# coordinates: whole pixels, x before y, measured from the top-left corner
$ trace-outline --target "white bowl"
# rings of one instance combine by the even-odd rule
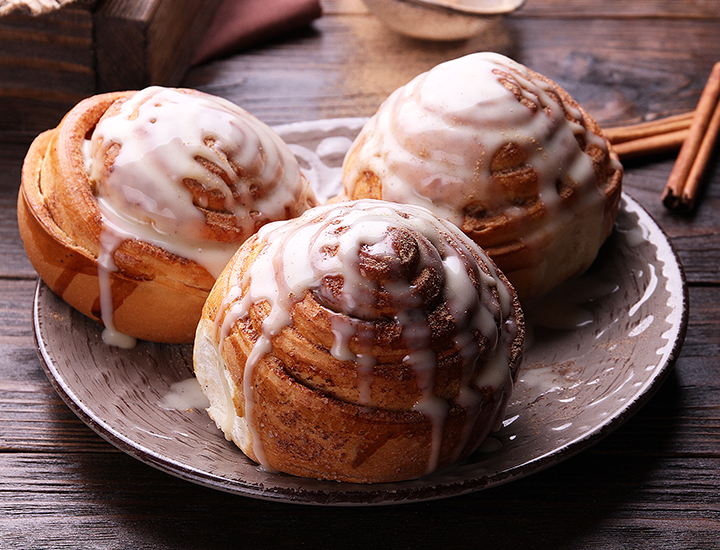
[[[415,38],[439,41],[463,40],[482,33],[493,20],[502,15],[510,13],[518,9],[524,4],[525,0],[363,0],[369,10],[389,27],[397,32]]]

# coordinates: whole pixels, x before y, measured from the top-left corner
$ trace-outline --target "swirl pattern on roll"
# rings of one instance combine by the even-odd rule
[[[42,279],[70,305],[104,325],[103,339],[114,345],[132,347],[135,338],[171,343],[192,341],[205,299],[216,278],[240,244],[266,222],[294,217],[317,202],[289,147],[270,128],[242,109],[221,98],[193,90],[152,87],[145,90],[102,94],[87,98],[70,110],[58,126],[36,137],[26,156],[18,205],[19,227],[28,256]]]
[[[190,90],[151,87],[136,93],[126,99],[114,102],[98,122],[84,148],[85,159],[88,173],[105,220],[171,250],[183,256],[203,258],[194,250],[207,248],[214,243],[241,243],[267,222],[294,217],[316,202],[291,151],[275,132],[241,108],[221,98]],[[210,271],[217,277],[227,259],[214,264],[207,262]]]
[[[443,63],[422,74],[392,93],[362,130],[345,158],[342,199],[372,198],[422,205],[459,226],[489,253],[524,298],[543,294],[570,276],[587,269],[612,228],[619,202],[623,168],[591,116],[556,83],[512,60],[496,53],[476,53]]]
[[[294,220],[267,225],[242,246],[216,284],[206,304],[196,340],[195,372],[211,400],[210,414],[229,438],[234,440],[246,454],[267,468],[305,476],[352,481],[385,481],[410,478],[428,473],[470,454],[502,417],[522,355],[523,319],[515,291],[486,255],[451,223],[440,220],[424,208],[371,200],[318,206]],[[284,413],[293,417],[290,430]]]

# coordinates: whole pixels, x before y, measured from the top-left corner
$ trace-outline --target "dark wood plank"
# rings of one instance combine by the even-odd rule
[[[640,0],[633,2],[622,0],[575,0],[570,4],[565,0],[528,0],[521,8],[508,17],[557,18],[611,18],[615,19],[634,18],[665,18],[718,19],[717,3],[713,0]],[[361,0],[323,0],[323,9],[325,14],[368,14],[368,9]]]
[[[674,162],[674,156],[666,156],[638,160],[626,164],[626,174],[624,180],[624,190],[640,201],[670,237],[683,265],[688,281],[692,284],[720,284],[720,272],[717,254],[720,248],[720,163],[716,158],[710,165],[705,178],[703,191],[696,209],[692,214],[679,214],[668,210],[662,205],[660,197]]]
[[[176,85],[189,67],[191,60],[211,21],[220,0],[110,0],[103,3],[94,14],[98,79],[97,91],[137,89],[152,85]]]
[[[68,109],[95,90],[95,61],[92,49],[93,41],[92,12],[87,8],[67,7],[52,13],[37,17],[21,14],[13,14],[0,18],[0,131],[14,131],[37,132],[58,122]]]
[[[626,2],[622,0],[613,0],[600,2],[592,0],[576,0],[571,3],[561,0],[548,0],[536,1],[528,0],[521,9],[516,12],[517,16],[531,16],[535,18],[553,17],[590,17],[597,18],[606,17],[615,19],[634,18],[683,18],[692,19],[701,18],[714,19],[718,17],[717,3],[712,0],[681,0],[677,1],[669,0],[640,0],[632,2]]]
[[[183,85],[202,89],[233,100],[270,124],[335,117],[370,116],[393,90],[438,63],[476,51],[491,50],[506,54],[555,80],[572,94],[605,125],[626,123],[693,109],[720,48],[717,20],[626,20],[542,19],[518,18],[499,21],[487,35],[459,43],[429,43],[403,37],[389,31],[373,17],[340,16],[321,19],[313,25],[317,32],[307,31],[259,50],[192,69],[183,80]]]
[[[611,20],[596,20],[591,23],[582,20],[559,21],[543,20],[519,20],[522,36],[515,53],[526,64],[555,80],[564,87],[602,123],[606,125],[631,122],[693,109],[720,50],[720,36],[717,32],[718,22],[714,20],[623,20],[616,23]]]
[[[56,452],[69,451],[75,452],[110,448],[107,444],[97,436],[74,415],[55,392],[46,376],[39,359],[33,337],[32,322],[32,302],[36,279],[0,279],[0,296],[4,297],[0,311],[0,452],[16,452],[21,451],[34,452],[52,450]]]
[[[17,222],[17,197],[20,185],[22,162],[29,145],[29,139],[2,139],[0,143],[0,259],[0,277],[17,277],[34,279],[36,274],[25,254],[19,234]]]
[[[714,460],[655,459],[636,455],[610,457],[590,452],[575,457],[562,465],[514,483],[454,499],[384,508],[319,508],[258,501],[214,491],[172,478],[119,453],[49,455],[5,454],[0,457],[0,510],[0,534],[8,548],[77,548],[77,540],[91,541],[94,548],[178,548],[189,549],[254,547],[265,548],[466,548],[489,543],[494,548],[555,548],[714,549],[720,517],[711,507],[716,500],[716,483],[712,474]],[[23,530],[10,527],[33,513],[34,522],[24,522]]]

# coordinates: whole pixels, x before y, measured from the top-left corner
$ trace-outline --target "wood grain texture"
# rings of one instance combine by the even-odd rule
[[[29,262],[23,248],[18,229],[17,216],[17,198],[20,186],[22,160],[29,146],[29,140],[23,140],[15,138],[7,138],[0,142],[0,256],[0,277],[36,279],[36,274]]]
[[[93,38],[92,14],[88,9],[69,7],[38,17],[16,14],[0,18],[0,131],[39,131],[56,123],[72,105],[95,91],[95,61],[92,50]]]
[[[189,66],[194,53],[221,0],[106,0],[94,14],[95,44],[97,59],[97,92],[145,88],[150,85],[177,85]]]
[[[0,18],[0,132],[37,133],[56,125],[65,113],[81,99],[98,92],[141,88],[153,84],[176,85],[189,67],[192,56],[209,25],[219,0],[83,0],[38,17],[16,12]]]
[[[318,19],[312,29],[253,52],[193,69],[185,76],[184,84],[233,99],[270,124],[302,120],[350,116],[370,116],[392,91],[418,74],[441,62],[476,51],[491,50],[511,56],[555,80],[566,89],[602,123],[609,126],[682,112],[693,109],[720,48],[717,20],[601,20],[512,18],[499,21],[488,34],[464,42],[430,43],[406,38],[390,32],[373,16],[340,15]]]
[[[571,3],[561,0],[545,0],[541,2],[529,0],[515,15],[521,17],[527,16],[536,18],[543,17],[566,17],[571,18],[582,17],[622,19],[629,18],[643,18],[658,19],[662,18],[717,19],[720,15],[717,9],[717,3],[713,0],[682,1],[674,2],[667,0],[640,0],[632,2],[581,0],[576,0]]]
[[[715,0],[682,1],[662,0],[640,0],[632,2],[623,2],[619,0],[599,2],[595,0],[574,0],[570,3],[566,0],[527,0],[523,7],[507,17],[514,18],[609,18],[613,19],[638,18],[648,18],[652,19],[665,18],[714,19],[720,18]],[[368,10],[362,0],[322,0],[325,14],[367,14]]]
[[[162,474],[119,453],[39,454],[32,460],[24,453],[0,456],[0,470],[4,474],[0,483],[0,511],[6,520],[0,524],[0,534],[9,548],[76,548],[78,538],[89,541],[83,548],[175,548],[192,549],[248,547],[271,548],[466,548],[480,536],[497,548],[656,548],[661,549],[714,548],[718,515],[709,505],[715,498],[715,481],[707,472],[713,460],[698,460],[690,467],[686,460],[636,454],[608,456],[599,449],[582,454],[560,468],[551,469],[517,483],[450,500],[388,508],[325,508],[290,506],[246,499],[188,484]],[[31,514],[37,517],[31,529],[11,530],[5,527]]]
[[[650,402],[625,425],[595,446],[561,464],[517,482],[449,500],[386,508],[322,508],[276,504],[230,495],[178,480],[117,451],[76,419],[54,393],[37,360],[29,321],[35,279],[18,238],[13,209],[24,146],[7,139],[0,141],[0,501],[0,546],[11,549],[120,548],[156,549],[257,548],[472,548],[717,550],[720,530],[720,167],[716,160],[708,173],[705,195],[693,216],[680,216],[666,212],[658,200],[674,160],[670,155],[627,163],[626,190],[641,202],[668,233],[683,262],[690,285],[690,324],[683,350],[673,372]],[[271,124],[340,116],[369,116],[398,83],[442,60],[475,50],[492,49],[511,54],[563,84],[605,124],[625,123],[684,111],[695,105],[712,63],[718,60],[718,17],[716,0],[574,1],[571,12],[561,0],[529,0],[521,11],[499,24],[493,36],[458,44],[425,44],[389,34],[358,0],[324,0],[325,16],[305,30],[256,50],[192,69],[182,83],[231,98]]]

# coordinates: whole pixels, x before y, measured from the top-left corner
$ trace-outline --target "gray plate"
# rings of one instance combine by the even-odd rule
[[[102,342],[100,327],[65,304],[41,282],[37,285],[33,315],[37,346],[48,377],[70,408],[92,429],[121,450],[146,463],[184,479],[220,490],[264,499],[326,505],[385,504],[435,499],[471,492],[527,476],[583,450],[622,424],[648,400],[678,356],[687,325],[687,295],[682,268],[665,234],[639,204],[624,194],[616,227],[590,271],[557,290],[562,299],[550,297],[540,303],[526,305],[530,331],[525,360],[503,425],[468,461],[422,479],[400,483],[365,485],[318,481],[265,472],[250,461],[233,445],[226,441],[202,408],[169,408],[166,398],[177,391],[177,384],[192,378],[192,348],[141,342],[132,351],[109,347]],[[292,146],[313,184],[323,197],[331,196],[337,188],[342,156],[364,120],[340,119],[292,124],[277,129]]]

